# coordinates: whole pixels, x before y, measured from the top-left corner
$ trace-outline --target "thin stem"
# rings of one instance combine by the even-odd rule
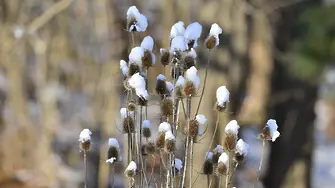
[[[189,137],[188,135],[186,139],[185,154],[184,165],[184,169],[182,179],[181,188],[183,188],[185,183],[186,174],[188,159],[188,155]]]
[[[213,135],[210,142],[209,148],[207,152],[208,153],[210,151],[215,138],[215,137],[218,127],[220,119],[219,120],[220,115],[219,117],[219,112],[217,112],[217,118],[214,131]],[[204,164],[203,163],[201,171],[197,174],[197,177],[196,177],[194,182],[192,183],[194,184],[198,178],[200,174],[200,172],[202,172],[204,168]]]
[[[135,46],[135,36],[134,32],[131,32],[132,44],[133,49]]]
[[[207,187],[209,188],[210,186],[210,175],[207,175]]]
[[[111,168],[111,172],[112,176],[111,174],[112,178],[111,176],[112,179],[111,180],[112,188],[114,188],[115,184],[114,186],[115,176],[115,169],[113,164],[112,164]]]
[[[234,151],[232,150],[233,151],[229,151],[228,154],[229,158],[228,173],[226,177],[226,188],[229,188],[230,187],[232,178],[231,177],[234,169],[233,166],[233,157]]]
[[[219,188],[221,188],[222,176],[220,174],[219,179]]]
[[[202,100],[204,93],[206,85],[208,71],[210,63],[210,58],[211,50],[209,50],[208,53],[208,57],[207,66],[205,72],[204,82],[202,90],[200,97],[200,98],[197,108],[195,115],[196,116],[198,114]]]
[[[88,151],[84,150],[84,157],[85,171],[85,188],[87,188],[87,152]]]
[[[257,183],[259,180],[260,174],[262,167],[264,155],[265,147],[265,140],[263,140],[262,143],[262,150],[260,162],[257,174],[257,177],[256,182],[255,182],[253,187],[255,188]]]
[[[143,108],[144,107],[140,106],[140,123],[139,130],[140,128],[139,132],[140,132],[139,138],[140,136],[139,141],[139,146],[140,150],[138,151],[140,156],[140,168],[142,172],[141,174],[140,172],[140,185],[142,188],[143,184],[143,178],[145,171],[144,173],[143,163],[142,148],[142,117],[143,113],[142,112]]]
[[[189,186],[193,185],[192,184],[192,175],[193,169],[192,171],[193,165],[193,145],[194,141],[193,143],[193,138],[191,138],[190,147],[190,161],[189,176],[190,176],[189,179]]]

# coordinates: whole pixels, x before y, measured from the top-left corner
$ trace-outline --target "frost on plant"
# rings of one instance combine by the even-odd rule
[[[127,12],[127,30],[130,32],[144,32],[146,29],[148,25],[147,18],[142,14],[139,11],[136,7],[137,6],[130,6]]]

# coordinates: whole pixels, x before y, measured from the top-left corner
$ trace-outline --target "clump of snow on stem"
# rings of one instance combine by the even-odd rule
[[[207,119],[203,114],[199,114],[196,116],[196,120],[199,124],[198,131],[198,135],[200,136],[204,134],[205,127],[204,126],[207,121]]]
[[[136,171],[137,169],[137,164],[133,161],[131,161],[126,169],[126,171]]]
[[[78,141],[79,141],[83,143],[91,140],[91,136],[92,132],[88,129],[83,129],[80,133]]]
[[[246,142],[243,141],[243,139],[239,139],[236,145],[236,152],[240,154],[241,155],[246,156],[248,152],[249,146]]]
[[[231,133],[235,135],[239,134],[238,133],[238,130],[240,127],[237,122],[236,120],[232,120],[226,125],[225,130],[226,133]]]
[[[122,119],[126,118],[128,116],[127,111],[127,109],[125,108],[121,108],[120,110],[120,114]],[[134,112],[130,111],[128,112],[130,117],[132,117],[133,113]]]
[[[197,74],[198,71],[197,70],[193,65],[192,67],[188,69],[185,73],[185,77],[187,80],[192,82],[196,88],[199,88],[200,84],[200,78]]]
[[[186,40],[187,43],[191,42],[189,41],[194,41],[194,43],[193,47],[197,47],[197,41],[200,37],[202,31],[202,27],[198,22],[194,22],[189,25],[188,26],[185,31],[184,36]]]
[[[151,52],[152,52],[154,44],[154,41],[152,37],[150,36],[146,36],[142,41],[141,43],[141,47],[145,50],[147,50]]]
[[[122,60],[120,60],[120,68],[121,70],[123,75],[126,76],[128,73],[129,69],[127,64],[126,61]]]
[[[108,146],[110,147],[114,147],[119,149],[120,147],[119,143],[118,143],[117,139],[113,138],[110,138],[108,141]]]
[[[185,32],[184,23],[185,22],[179,21],[173,25],[170,32],[170,39],[172,39],[178,36],[183,36]]]
[[[273,119],[269,119],[267,122],[267,126],[269,127],[271,139],[273,143],[279,136],[280,136],[280,134],[277,130],[278,128],[278,124],[277,126],[276,120]]]
[[[217,102],[219,106],[224,107],[225,103],[229,102],[229,96],[230,94],[227,88],[225,87],[227,86],[221,86],[217,89],[216,94]]]
[[[146,82],[143,76],[142,76],[138,73],[137,73],[132,76],[131,77],[128,81],[128,84],[134,89],[145,89],[146,87]]]
[[[171,131],[166,131],[165,134],[165,140],[175,140],[175,136],[173,135]]]
[[[166,78],[163,74],[159,74],[157,77],[157,80],[161,80],[165,81],[166,79]]]
[[[116,163],[116,159],[117,158],[113,157],[111,158],[107,160],[106,159],[106,163],[111,163],[112,165],[115,161]]]
[[[227,166],[228,166],[229,160],[229,155],[228,157],[227,153],[223,152],[220,156],[218,160],[219,164],[220,162],[226,165]]]
[[[214,36],[216,40],[216,45],[214,46],[218,46],[219,44],[219,34],[222,34],[222,30],[218,24],[214,23],[215,24],[212,24],[210,31],[209,36]]]
[[[225,150],[223,150],[223,146],[219,145],[217,145],[215,149],[214,148],[213,152],[221,153]]]
[[[175,86],[177,87],[181,86],[182,88],[184,86],[186,82],[185,83],[185,78],[183,76],[179,76],[176,82]]]
[[[151,128],[151,124],[149,120],[144,120],[143,123],[143,127],[145,128],[149,128],[150,129]]]
[[[129,31],[133,31],[134,29],[135,28],[137,32],[144,32],[146,29],[148,25],[147,19],[146,16],[145,16],[139,12],[139,10],[135,7],[137,6],[130,6],[127,12],[127,20],[135,20],[134,24],[132,24],[129,28],[128,27]]]
[[[213,152],[206,152],[205,159],[206,160],[212,160],[213,158],[213,154],[214,156]]]
[[[144,55],[144,49],[141,47],[136,47],[132,48],[132,49],[129,55],[129,63],[134,63],[138,65],[140,67],[142,67],[142,58]]]
[[[158,132],[164,132],[164,133],[168,131],[171,131],[171,125],[170,124],[166,122],[162,122],[159,126],[158,128]]]
[[[174,163],[171,165],[175,168],[178,169],[179,172],[183,167],[183,164],[181,160],[177,158],[175,158]]]
[[[182,36],[177,36],[172,39],[170,49],[170,53],[173,53],[179,51],[181,52],[186,50],[188,48],[185,38]]]

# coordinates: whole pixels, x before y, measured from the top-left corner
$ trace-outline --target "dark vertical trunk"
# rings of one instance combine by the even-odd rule
[[[282,187],[285,183],[285,187],[304,188],[311,187],[311,172],[313,145],[314,122],[315,116],[314,108],[317,97],[317,89],[316,85],[290,76],[284,68],[277,66],[272,86],[273,93],[270,100],[271,102],[270,117],[274,117],[277,121],[281,135],[279,139],[272,144],[269,162],[269,166],[266,177],[264,179],[264,185],[268,188],[277,188]]]

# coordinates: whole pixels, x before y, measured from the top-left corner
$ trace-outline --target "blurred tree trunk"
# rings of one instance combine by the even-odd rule
[[[271,108],[272,113],[270,117],[274,117],[277,121],[282,136],[272,144],[268,170],[264,182],[265,187],[277,188],[281,187],[292,188],[306,188],[311,187],[311,178],[312,156],[314,143],[313,139],[315,114],[314,109],[315,103],[317,99],[317,86],[306,81],[291,77],[283,68],[276,68],[276,73],[272,84],[273,94],[270,100],[273,106]]]

